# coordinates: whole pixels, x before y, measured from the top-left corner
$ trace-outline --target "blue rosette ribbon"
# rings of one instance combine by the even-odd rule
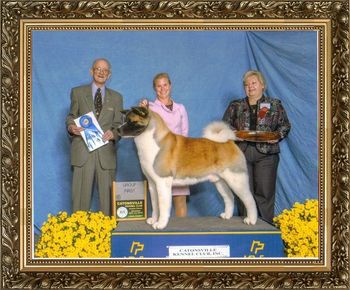
[[[79,123],[84,129],[84,132],[88,148],[90,151],[94,149],[95,145],[97,145],[103,143],[102,136],[102,132],[97,128],[93,122],[91,117],[87,115],[85,115],[80,118]]]

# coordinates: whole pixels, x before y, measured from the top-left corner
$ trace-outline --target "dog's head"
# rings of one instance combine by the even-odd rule
[[[150,120],[150,116],[149,111],[147,108],[143,107],[132,107],[131,109],[120,111],[123,115],[123,122],[121,126],[119,126],[117,130],[120,136],[125,137],[135,137],[139,135],[144,132],[148,125]]]

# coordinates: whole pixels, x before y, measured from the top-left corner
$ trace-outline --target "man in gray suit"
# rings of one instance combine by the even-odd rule
[[[100,210],[106,215],[111,215],[111,189],[112,183],[115,177],[116,165],[116,149],[115,145],[120,138],[116,130],[121,123],[121,111],[123,108],[123,97],[117,92],[106,87],[106,81],[111,77],[111,66],[108,60],[100,58],[94,61],[90,71],[92,78],[92,83],[87,85],[76,87],[71,90],[71,100],[70,111],[66,119],[66,126],[71,138],[71,163],[73,171],[72,192],[72,208],[73,212],[80,210],[88,211],[90,210],[94,179],[96,182],[99,195]],[[93,151],[89,151],[80,133],[84,129],[75,124],[74,119],[93,111],[104,133],[101,139],[110,141],[107,144]]]

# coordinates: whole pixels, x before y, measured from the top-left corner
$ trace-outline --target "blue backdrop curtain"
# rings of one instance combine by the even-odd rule
[[[245,97],[241,77],[248,69],[257,69],[263,72],[267,81],[267,95],[281,99],[292,125],[291,133],[281,144],[281,159],[278,172],[275,213],[291,207],[296,201],[303,202],[308,198],[318,198],[318,107],[317,84],[317,32],[313,31],[157,31],[62,31],[33,31],[32,54],[33,172],[34,223],[38,229],[46,219],[48,214],[56,214],[60,211],[71,213],[71,184],[72,176],[69,158],[70,143],[65,127],[65,118],[69,110],[70,88],[91,82],[89,71],[93,59],[101,57],[109,59],[112,65],[112,76],[107,85],[124,95],[125,108],[136,105],[141,98],[155,99],[152,83],[153,76],[160,72],[168,72],[172,81],[173,97],[176,101],[184,104],[189,114],[190,136],[201,137],[202,129],[211,121],[220,120],[230,100]],[[213,185],[208,182],[192,186],[188,203],[190,216],[218,215],[223,209],[223,202]],[[143,179],[133,139],[122,139],[118,146],[117,181],[139,181]],[[96,210],[98,197],[95,191],[92,210]]]

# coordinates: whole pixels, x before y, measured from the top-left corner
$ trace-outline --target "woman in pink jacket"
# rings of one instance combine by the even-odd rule
[[[188,137],[189,128],[187,112],[183,104],[176,103],[171,97],[171,82],[168,73],[158,73],[153,80],[153,87],[156,93],[156,98],[154,102],[148,102],[148,100],[142,100],[140,103],[141,106],[148,106],[153,111],[159,114],[173,133]],[[174,186],[172,189],[173,201],[176,217],[185,217],[187,214],[186,196],[190,194],[189,186]]]

